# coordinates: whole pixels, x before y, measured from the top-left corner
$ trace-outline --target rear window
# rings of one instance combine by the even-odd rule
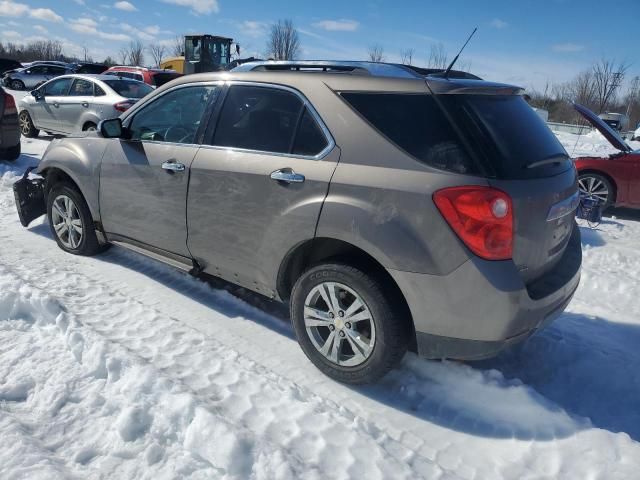
[[[174,72],[163,72],[161,73],[157,73],[152,76],[152,80],[155,86],[159,87],[167,83],[172,80],[181,76],[181,74]]]
[[[100,74],[104,72],[108,67],[107,67],[103,65],[83,65],[79,66],[76,72],[78,73],[91,74]]]
[[[463,174],[478,174],[479,170],[460,141],[459,137],[431,95],[420,94],[355,93],[342,92],[342,97],[368,122],[390,141],[416,159],[432,167]]]
[[[153,91],[153,89],[145,83],[137,81],[124,79],[115,79],[111,80],[104,80],[105,83],[119,95],[126,98],[140,99],[149,93]]]
[[[460,127],[470,139],[487,168],[493,172],[494,176],[505,179],[521,179],[546,177],[556,175],[572,167],[572,163],[563,147],[544,122],[526,102],[521,96],[507,95],[443,95],[439,97]]]

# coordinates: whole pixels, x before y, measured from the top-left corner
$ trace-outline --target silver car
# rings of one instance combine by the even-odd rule
[[[43,63],[39,63],[34,65],[13,71],[7,74],[4,79],[4,85],[9,88],[15,90],[23,90],[36,88],[45,82],[59,76],[72,72],[71,68],[62,64],[53,63],[47,64]]]
[[[52,134],[72,134],[84,131],[94,131],[101,120],[117,117],[141,98],[154,90],[143,82],[103,75],[75,75],[62,76],[46,83],[19,101],[20,113],[19,117],[22,134],[27,137],[36,137],[41,129]]]
[[[54,140],[37,168],[40,178],[25,178],[13,184],[22,225],[46,212],[54,239],[65,252],[93,256],[115,243],[194,273],[215,275],[259,293],[289,303],[293,327],[305,355],[324,372],[337,380],[353,383],[372,382],[398,363],[408,347],[429,358],[479,359],[497,354],[501,349],[525,339],[560,315],[570,300],[580,279],[581,241],[574,219],[578,196],[576,168],[559,141],[523,99],[521,88],[475,80],[430,76],[408,66],[362,62],[262,62],[242,65],[243,71],[188,75],[162,86],[118,118],[103,121],[94,136]]]

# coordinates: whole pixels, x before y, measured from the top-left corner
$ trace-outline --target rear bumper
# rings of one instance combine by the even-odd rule
[[[418,350],[421,355],[431,358],[479,359],[493,356],[506,347],[525,339],[557,318],[568,304],[579,284],[582,255],[579,230],[576,226],[562,258],[554,268],[533,284],[525,286],[513,261],[486,261],[474,257],[446,276],[438,276],[388,270],[405,296],[414,320]]]
[[[5,116],[0,119],[0,150],[2,150],[14,147],[20,144],[21,136],[18,121],[17,113],[16,115]]]

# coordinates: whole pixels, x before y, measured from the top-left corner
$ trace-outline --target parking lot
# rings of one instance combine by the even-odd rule
[[[303,358],[285,314],[253,295],[197,280],[154,261],[117,248],[93,258],[65,255],[56,248],[48,226],[40,219],[25,230],[18,223],[11,186],[26,167],[37,164],[51,137],[23,139],[21,159],[12,164],[0,164],[0,379],[0,433],[6,446],[0,452],[0,477],[22,473],[32,478],[93,477],[108,472],[111,478],[163,478],[178,474],[195,478],[347,478],[635,478],[640,467],[640,412],[636,406],[640,389],[640,300],[637,294],[640,271],[638,214],[618,209],[595,229],[581,227],[584,259],[581,286],[565,314],[522,346],[491,360],[472,363],[430,362],[408,353],[401,366],[372,387],[346,387],[327,379]],[[578,142],[568,134],[561,138],[567,149],[604,151],[603,140],[592,136]]]

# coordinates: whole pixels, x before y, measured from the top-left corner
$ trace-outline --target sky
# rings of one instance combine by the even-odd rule
[[[628,77],[640,74],[640,0],[475,0],[394,0],[326,0],[322,1],[284,0],[0,0],[0,41],[21,43],[39,39],[57,39],[63,43],[66,53],[81,56],[85,46],[92,59],[101,61],[108,55],[117,59],[119,50],[133,39],[139,39],[146,44],[158,43],[170,46],[176,37],[188,33],[208,33],[231,37],[240,44],[242,56],[265,57],[265,45],[270,25],[280,19],[291,18],[300,34],[302,59],[366,59],[368,49],[374,45],[381,45],[386,61],[399,61],[402,50],[413,48],[413,64],[426,65],[432,46],[441,44],[451,59],[475,26],[478,31],[459,61],[474,73],[489,80],[513,83],[529,88],[543,89],[546,83],[565,81],[603,57],[631,63]],[[147,63],[151,63],[151,56],[146,54]]]

